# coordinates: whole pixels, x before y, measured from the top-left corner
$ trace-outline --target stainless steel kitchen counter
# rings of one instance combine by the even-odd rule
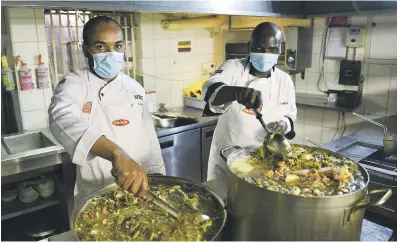
[[[157,135],[158,137],[162,137],[182,132],[194,129],[208,126],[212,125],[216,125],[217,121],[217,117],[202,117],[203,110],[187,107],[181,107],[179,108],[172,108],[168,110],[169,112],[173,113],[180,114],[192,117],[198,122],[196,123],[179,127],[169,128],[156,128]]]

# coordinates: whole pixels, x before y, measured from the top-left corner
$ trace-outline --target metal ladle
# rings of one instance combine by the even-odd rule
[[[286,138],[282,135],[278,133],[273,134],[275,135],[266,136],[272,138],[266,138],[264,142],[264,145],[269,152],[278,157],[282,157],[286,150],[289,150],[291,147],[289,143]],[[258,119],[262,126],[268,134],[269,134],[273,133],[269,131],[265,123],[262,118],[262,114],[258,112],[254,109],[251,110],[254,112],[256,118]]]
[[[148,201],[153,202],[154,204],[162,209],[175,218],[177,218],[181,215],[179,211],[178,211],[173,207],[165,201],[148,190],[147,193],[146,197]],[[210,220],[210,217],[207,215],[202,214],[198,215],[200,216],[203,222]],[[117,172],[115,168],[112,168],[111,173],[114,178],[117,178]]]

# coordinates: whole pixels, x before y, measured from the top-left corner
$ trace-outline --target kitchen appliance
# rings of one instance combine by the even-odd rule
[[[335,106],[347,109],[354,109],[360,106],[361,98],[361,93],[357,91],[353,91],[345,90],[342,91],[338,90],[328,90],[328,95],[335,94],[337,95]]]
[[[231,227],[231,240],[333,240],[359,240],[365,211],[369,207],[383,205],[393,193],[390,189],[374,190],[368,192],[369,177],[367,171],[359,164],[359,168],[362,173],[366,182],[365,187],[355,192],[343,195],[319,197],[303,197],[280,193],[260,188],[245,181],[227,169],[227,185],[228,189],[227,204],[229,215],[228,221]],[[222,150],[221,155],[228,165],[239,159],[245,159],[255,153],[257,148],[252,146],[243,148],[235,145]],[[319,148],[311,148],[342,159],[343,155]],[[226,152],[233,152],[229,155],[226,157]],[[304,144],[298,146],[308,148]]]
[[[217,229],[213,235],[211,240],[218,240],[221,238],[223,229],[226,222],[227,214],[226,210],[224,209],[225,205],[221,198],[202,184],[198,183],[185,179],[175,177],[163,176],[148,176],[149,183],[156,184],[186,185],[198,192],[200,197],[199,205],[200,211],[204,214],[206,214],[212,218],[214,217],[213,224]],[[95,191],[81,202],[80,205],[76,206],[72,214],[70,222],[70,227],[77,241],[77,236],[75,230],[75,223],[77,218],[79,214],[90,202],[94,197],[107,190],[112,189],[118,185],[112,184],[100,189]]]
[[[284,37],[285,39],[281,47],[281,53],[278,60],[277,67],[285,71],[298,73],[303,71],[307,68],[311,67],[312,56],[313,34],[313,28],[293,27],[288,27],[284,29]],[[225,47],[225,60],[239,58],[237,59],[245,58],[249,58],[249,47],[248,43],[227,43]]]
[[[361,70],[361,61],[360,61],[341,60],[340,65],[339,84],[346,85],[354,86],[358,86],[360,82]]]

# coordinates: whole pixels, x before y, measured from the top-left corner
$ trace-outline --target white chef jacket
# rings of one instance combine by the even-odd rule
[[[271,76],[268,78],[259,78],[249,74],[250,66],[248,59],[233,59],[225,62],[209,79],[203,86],[203,96],[205,97],[209,86],[220,82],[230,86],[239,86],[253,88],[260,91],[262,95],[263,106],[261,112],[265,123],[267,123],[285,120],[288,125],[286,132],[287,134],[291,129],[291,124],[287,116],[293,121],[296,119],[297,110],[295,100],[295,91],[293,83],[289,75],[276,67],[271,70]],[[263,128],[251,110],[247,110],[244,106],[236,102],[229,103],[217,106],[211,104],[218,92],[225,85],[220,85],[210,97],[208,102],[210,110],[214,113],[222,114],[219,118],[214,134],[209,157],[207,180],[218,178],[225,181],[227,167],[225,162],[220,158],[220,150],[233,145],[237,145],[242,147],[249,146],[254,146],[259,147],[262,143],[266,134]]]
[[[144,88],[138,83],[127,75],[120,73],[112,82],[107,83],[87,70],[68,74],[57,86],[48,109],[50,129],[56,139],[65,149],[77,166],[77,175],[75,189],[75,203],[99,188],[114,182],[111,172],[112,163],[89,152],[92,146],[99,137],[103,135],[118,145],[148,173],[157,173],[166,174],[159,143],[146,101]]]

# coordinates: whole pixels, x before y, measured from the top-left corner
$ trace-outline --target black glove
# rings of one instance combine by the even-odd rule
[[[257,109],[262,107],[262,101],[261,92],[252,88],[240,87],[235,87],[238,88],[236,91],[237,102],[243,105],[248,109],[253,109],[253,108]]]

